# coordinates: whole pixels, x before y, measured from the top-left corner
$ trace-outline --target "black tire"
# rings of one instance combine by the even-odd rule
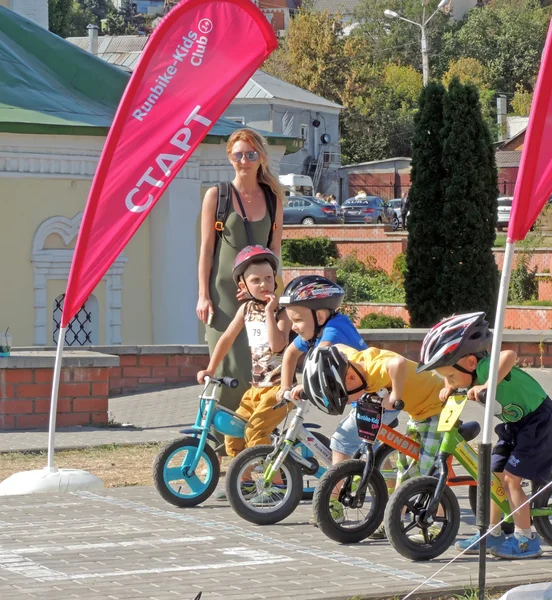
[[[412,479],[401,485],[390,498],[385,511],[384,523],[387,537],[397,552],[406,558],[415,561],[429,560],[437,557],[444,553],[453,543],[458,532],[461,517],[459,503],[451,489],[445,486],[440,505],[444,512],[444,517],[435,517],[435,523],[441,525],[440,530],[436,535],[431,535],[416,522],[415,517],[419,517],[424,512],[433,496],[438,480],[433,477],[424,476]],[[420,542],[413,539],[407,534],[411,532],[424,535],[424,539]],[[405,526],[404,519],[409,519],[409,524]]]
[[[468,500],[472,511],[475,516],[477,516],[477,491],[478,487],[476,485],[468,486]],[[507,535],[513,535],[515,527],[513,523],[504,522],[501,526],[501,530]]]
[[[304,225],[313,225],[317,223],[313,217],[306,217],[300,222]]]
[[[279,469],[286,486],[283,498],[274,506],[267,505],[255,506],[249,503],[242,489],[241,484],[243,473],[247,467],[257,461],[264,468],[263,462],[267,455],[273,452],[273,446],[267,445],[260,445],[243,450],[231,463],[227,471],[225,484],[227,496],[231,506],[237,515],[250,522],[259,525],[265,525],[277,523],[292,514],[301,500],[302,492],[302,471],[300,467],[289,455]],[[258,482],[257,488],[260,494],[262,478]]]
[[[366,462],[356,459],[351,459],[337,464],[328,470],[321,479],[314,496],[313,505],[314,516],[320,530],[329,538],[340,543],[346,544],[359,542],[370,536],[382,522],[388,497],[384,479],[378,471],[373,470],[366,492],[366,498],[371,498],[372,504],[369,509],[364,509],[364,506],[358,509],[344,507],[345,522],[339,524],[332,518],[330,510],[330,500],[334,489],[338,483],[349,477],[361,476]],[[347,517],[350,510],[358,513],[364,510],[368,511],[366,517],[360,524],[350,526]]]
[[[394,216],[396,217],[393,220],[393,231],[397,231],[399,228],[399,221],[398,217]]]
[[[552,516],[533,516],[532,521],[538,534],[550,545],[552,545]],[[534,508],[552,508],[552,488],[548,488],[543,492],[539,494],[539,490],[545,486],[535,486],[533,489],[535,490],[533,495],[537,495],[530,505]]]
[[[188,485],[189,492],[183,493],[183,487],[187,486],[185,477],[179,478],[176,470],[178,466],[168,464],[181,452],[179,459],[183,461],[187,453],[198,449],[199,443],[198,438],[186,437],[167,444],[156,457],[153,464],[153,479],[155,487],[163,499],[180,508],[195,506],[207,500],[215,490],[220,477],[220,467],[218,458],[212,448],[206,443],[200,460],[204,461],[205,465],[198,464],[198,468],[205,467],[206,471],[205,480],[201,481],[196,473],[195,477],[199,485],[196,492]],[[183,485],[178,485],[181,480]],[[170,483],[173,482],[174,488]]]
[[[390,495],[389,491],[390,489],[387,483],[387,479],[384,473],[384,467],[386,462],[391,455],[397,455],[390,460],[396,461],[397,456],[400,455],[400,452],[394,448],[385,444],[381,444],[377,449],[375,453],[374,460],[374,469],[381,473],[384,480],[386,484],[386,488],[388,491],[388,495]],[[393,484],[393,489],[395,486]]]
[[[321,465],[317,473],[311,476],[305,475],[303,477],[303,485],[302,500],[307,501],[313,499],[314,493],[316,488],[312,486],[306,486],[305,483],[310,479],[320,479],[326,471],[326,468]],[[330,439],[323,434],[316,431],[310,431],[310,433],[329,449],[330,447]],[[298,451],[298,446],[303,444],[297,443],[295,446],[295,450]],[[303,446],[303,448],[307,448]]]
[[[381,217],[378,217],[377,220],[377,224],[382,224],[383,222]]]

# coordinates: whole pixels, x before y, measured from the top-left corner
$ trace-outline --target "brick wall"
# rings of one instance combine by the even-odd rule
[[[152,386],[175,386],[179,384],[195,382],[197,371],[207,368],[209,359],[208,353],[196,354],[170,354],[168,352],[163,354],[120,354],[120,366],[109,368],[109,394],[114,395],[132,392]]]
[[[552,301],[552,278],[548,275],[546,276],[537,278],[538,284],[538,300]]]
[[[336,272],[336,268],[330,267],[284,267],[282,270],[282,274],[284,285],[286,285],[295,278],[297,277],[309,275],[319,275],[327,278],[335,282],[337,278]]]
[[[392,225],[387,225],[341,224],[343,225],[328,225],[324,226],[320,225],[313,226],[295,225],[284,225],[283,230],[283,239],[294,239],[310,237],[326,237],[332,239],[336,238],[355,239],[364,239],[368,240],[377,239],[387,239],[388,235],[407,237],[407,234],[401,233],[392,233]]]
[[[0,429],[23,429],[47,427],[49,422],[50,400],[52,384],[53,368],[2,368],[0,372]],[[69,367],[61,370],[56,426],[63,427],[81,425],[104,425],[108,422],[109,367],[86,368],[78,367],[73,368]]]
[[[536,268],[538,272],[549,271],[551,270],[552,262],[552,248],[540,248],[533,251],[529,265],[530,269]],[[493,251],[495,256],[495,260],[499,269],[502,270],[504,259],[504,249],[495,249]],[[519,251],[516,251],[516,258],[519,256]],[[516,259],[514,260],[514,269],[516,264]]]

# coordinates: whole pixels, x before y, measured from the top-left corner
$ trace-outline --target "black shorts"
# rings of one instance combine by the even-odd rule
[[[492,460],[492,471],[500,473],[505,470],[516,476],[540,483],[550,479],[552,472],[552,401],[548,396],[537,409],[519,421],[512,423],[502,423],[496,426],[495,431],[500,439],[493,449]]]

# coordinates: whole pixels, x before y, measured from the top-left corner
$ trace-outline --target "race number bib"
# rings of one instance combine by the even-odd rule
[[[359,437],[371,444],[375,442],[379,431],[381,427],[383,410],[380,404],[376,404],[366,401],[361,398],[357,403],[356,414],[356,420],[358,433]]]
[[[437,430],[440,432],[450,431],[456,423],[462,411],[467,400],[467,396],[462,395],[460,396],[450,396],[447,401],[441,412]]]
[[[269,345],[267,325],[266,322],[247,321],[245,325],[248,338],[249,346],[252,347],[264,346]]]

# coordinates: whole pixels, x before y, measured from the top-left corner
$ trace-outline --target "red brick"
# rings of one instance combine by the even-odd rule
[[[103,398],[74,398],[73,403],[73,413],[82,412],[87,412],[108,410],[108,401],[107,397]]]
[[[108,369],[108,375],[109,379],[122,377],[122,368],[120,367],[112,367]]]
[[[185,376],[182,375],[178,376],[170,377],[166,378],[167,383],[171,384],[182,383],[182,382],[195,381],[195,375]]]
[[[175,355],[173,356],[168,356],[168,363],[167,361],[168,366],[188,367],[193,365],[194,359],[193,355]]]
[[[0,430],[4,430],[13,429],[15,428],[15,416],[11,415],[8,415],[0,414]]]
[[[520,343],[519,354],[520,355],[533,355],[538,354],[540,353],[539,344],[535,343]]]
[[[179,367],[153,367],[152,372],[152,377],[164,377],[175,376],[179,374]]]
[[[139,360],[139,365],[143,366],[158,367],[162,367],[166,366],[167,362],[167,355],[140,355]]]
[[[116,378],[110,378],[109,381],[109,387],[110,391],[114,389],[121,389],[123,386],[123,378],[118,377]]]
[[[47,398],[51,396],[51,391],[52,386],[47,384],[20,384],[16,386],[16,396],[23,398]]]
[[[120,365],[121,367],[128,366],[134,366],[138,364],[136,355],[120,355]]]
[[[34,413],[45,413],[50,411],[51,399],[38,399],[34,401]],[[57,411],[58,415],[60,413],[71,412],[71,404],[72,400],[67,398],[58,398]]]
[[[136,377],[124,377],[123,380],[123,388],[125,391],[128,390],[133,390],[137,389],[138,385],[138,378]]]
[[[109,386],[107,381],[99,383],[92,383],[92,390],[91,395],[95,397],[96,396],[105,396],[107,397],[109,393]]]
[[[157,378],[152,377],[148,378],[139,378],[138,380],[138,384],[152,385],[155,384],[162,384],[166,383],[167,379],[164,377],[159,377]]]
[[[108,422],[108,413],[106,412],[92,412],[90,415],[90,420],[92,425],[106,425]]]
[[[66,413],[57,415],[56,422],[56,427],[68,427],[82,425],[90,425],[90,413],[86,412],[82,412],[80,413]]]
[[[123,367],[123,378],[130,377],[147,377],[151,376],[151,367]]]
[[[3,374],[4,376],[4,381],[7,383],[33,383],[33,369],[5,369]]]
[[[47,383],[51,384],[53,380],[53,369],[36,369],[34,373],[34,381],[37,383]]]
[[[8,400],[1,403],[0,406],[4,413],[8,414],[12,414],[33,413],[33,400]]]
[[[11,384],[3,384],[1,381],[1,375],[0,378],[0,399],[14,398],[15,396],[15,386]]]
[[[91,389],[91,384],[82,382],[83,383],[63,383],[60,385],[59,394],[60,397],[89,396]]]
[[[105,381],[107,374],[107,368],[84,368],[76,367],[72,369],[73,373],[72,381],[77,382],[84,382],[101,381]]]
[[[180,371],[179,376],[188,378],[189,377],[195,377],[195,376],[199,370],[202,370],[202,367],[199,367],[195,366],[193,367],[184,367],[180,369]]]
[[[39,415],[41,414],[31,414],[27,415],[17,415],[15,421],[15,429],[28,429],[46,427],[49,425],[49,415],[47,414]]]

